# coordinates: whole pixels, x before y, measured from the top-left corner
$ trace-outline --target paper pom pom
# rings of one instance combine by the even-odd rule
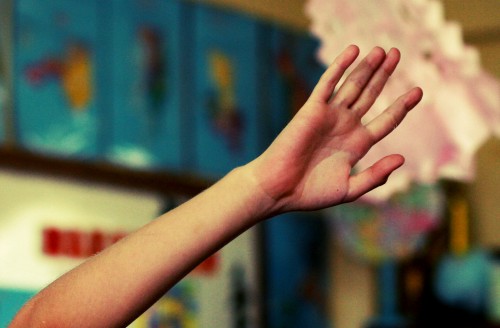
[[[441,178],[463,181],[471,180],[474,176],[474,156],[477,149],[493,134],[500,137],[500,83],[481,69],[478,52],[474,48],[464,45],[460,26],[456,23],[445,21],[441,2],[433,0],[388,0],[372,1],[308,0],[305,9],[311,20],[310,30],[321,42],[317,57],[326,67],[348,44],[357,44],[365,55],[373,46],[382,46],[387,50],[392,47],[398,47],[402,54],[401,63],[373,108],[365,117],[366,121],[370,121],[405,91],[414,86],[420,86],[424,91],[424,100],[395,131],[374,147],[357,165],[357,169],[362,170],[372,165],[376,160],[390,153],[399,153],[406,157],[406,164],[394,173],[386,184],[364,196],[365,201],[379,202],[388,199],[392,194],[407,189],[412,182],[423,183],[432,183]]]
[[[414,185],[408,192],[394,195],[390,200],[381,204],[375,204],[359,201],[334,207],[327,211],[327,215],[333,218],[332,223],[335,234],[339,237],[340,245],[355,257],[372,262],[379,262],[385,259],[402,258],[408,257],[421,249],[425,242],[428,233],[440,225],[444,207],[444,192],[436,185]]]

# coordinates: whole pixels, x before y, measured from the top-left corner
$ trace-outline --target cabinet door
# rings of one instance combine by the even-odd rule
[[[15,3],[16,22],[15,41],[15,63],[14,74],[16,116],[21,146],[37,151],[84,157],[94,157],[98,151],[98,131],[99,119],[98,106],[101,101],[97,86],[99,74],[98,59],[103,48],[98,46],[106,31],[101,31],[98,18],[104,16],[98,14],[97,0],[80,1],[74,0],[48,0],[43,2],[34,0],[20,0]]]
[[[262,149],[264,128],[265,122],[262,118],[261,89],[263,81],[261,73],[263,67],[260,49],[260,39],[261,27],[259,22],[249,17],[204,6],[198,6],[194,15],[195,19],[194,51],[196,58],[196,70],[193,103],[195,110],[194,124],[196,136],[196,158],[197,170],[209,176],[221,176],[236,166],[243,164],[254,158]]]
[[[112,70],[112,82],[109,88],[112,96],[110,124],[110,149],[108,149],[108,158],[127,165],[153,167],[166,167],[170,169],[180,169],[183,163],[182,154],[183,146],[181,132],[182,119],[181,106],[182,90],[185,86],[183,72],[185,66],[183,54],[186,42],[184,26],[188,27],[186,7],[179,1],[149,0],[127,0],[123,1],[115,1],[111,20],[113,59],[110,63]]]

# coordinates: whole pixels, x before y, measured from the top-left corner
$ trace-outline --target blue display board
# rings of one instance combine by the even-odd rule
[[[109,159],[128,165],[177,169],[183,167],[183,123],[181,109],[185,75],[184,68],[187,64],[183,55],[188,49],[187,38],[189,23],[186,18],[188,14],[187,9],[180,1],[151,0],[147,1],[137,0],[115,1],[111,20],[113,59],[110,63],[112,79],[109,90],[112,96],[111,115],[109,122],[110,146],[107,153]]]
[[[99,150],[98,142],[99,108],[102,96],[99,91],[100,69],[99,59],[106,56],[99,51],[105,51],[106,29],[101,28],[99,19],[106,17],[106,6],[97,0],[80,1],[74,0],[20,0],[15,2],[15,25],[14,70],[15,108],[19,142],[22,146],[35,151],[88,158],[96,156]]]
[[[196,170],[206,175],[217,177],[226,173],[233,168],[249,161],[261,152],[265,143],[265,137],[261,90],[265,87],[262,72],[265,68],[261,51],[262,44],[260,40],[262,28],[258,21],[249,17],[204,6],[196,6],[194,16],[195,29],[194,42],[196,58],[196,83],[192,97],[192,105],[195,109],[194,124],[196,135]]]

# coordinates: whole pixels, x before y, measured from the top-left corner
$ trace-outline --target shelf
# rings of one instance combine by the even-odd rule
[[[4,147],[0,149],[0,169],[4,169],[26,173],[45,175],[66,179],[102,184],[155,193],[166,196],[178,195],[191,197],[201,192],[213,183],[207,179],[189,174],[180,174],[163,171],[153,171],[128,168],[104,162],[85,161],[54,157],[42,155],[14,148]]]
[[[187,2],[201,3],[239,11],[256,17],[260,19],[273,22],[280,25],[285,26],[293,30],[303,31],[307,31],[310,23],[304,12],[305,0],[288,0],[285,2],[282,0],[255,0],[251,1],[243,0],[183,0]],[[286,5],[286,10],[282,10],[284,5]]]

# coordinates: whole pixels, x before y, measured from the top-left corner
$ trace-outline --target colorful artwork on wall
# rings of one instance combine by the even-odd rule
[[[180,169],[184,167],[183,148],[187,147],[184,143],[184,136],[189,130],[183,128],[184,122],[182,107],[182,99],[186,85],[182,82],[185,78],[184,69],[187,64],[184,54],[188,51],[188,21],[184,18],[188,11],[180,1],[158,1],[127,0],[114,3],[113,14],[110,24],[112,33],[111,42],[113,53],[113,59],[110,63],[111,87],[111,112],[109,122],[109,146],[106,152],[108,159],[124,165],[155,168]]]
[[[99,65],[97,61],[103,48],[100,45],[103,33],[99,31],[100,24],[97,12],[97,1],[82,2],[53,0],[42,4],[32,0],[16,1],[15,11],[17,27],[15,34],[15,44],[14,83],[17,127],[19,143],[30,150],[68,156],[91,158],[95,157],[99,151],[98,140],[99,113],[100,95],[97,91],[99,82]]]
[[[237,100],[235,92],[235,87],[234,64],[230,58],[222,52],[217,50],[214,50],[207,54],[208,57],[211,91],[209,96],[207,109],[210,116],[210,120],[216,134],[225,140],[226,146],[232,151],[237,152],[241,150],[242,134],[244,127],[240,109],[237,106]]]
[[[236,166],[244,164],[254,158],[263,149],[264,135],[263,105],[261,106],[262,75],[264,60],[260,55],[261,25],[250,17],[205,6],[197,6],[194,10],[195,31],[194,35],[195,71],[196,76],[192,106],[195,110],[193,117],[194,121],[196,153],[196,170],[213,177],[221,176]]]

